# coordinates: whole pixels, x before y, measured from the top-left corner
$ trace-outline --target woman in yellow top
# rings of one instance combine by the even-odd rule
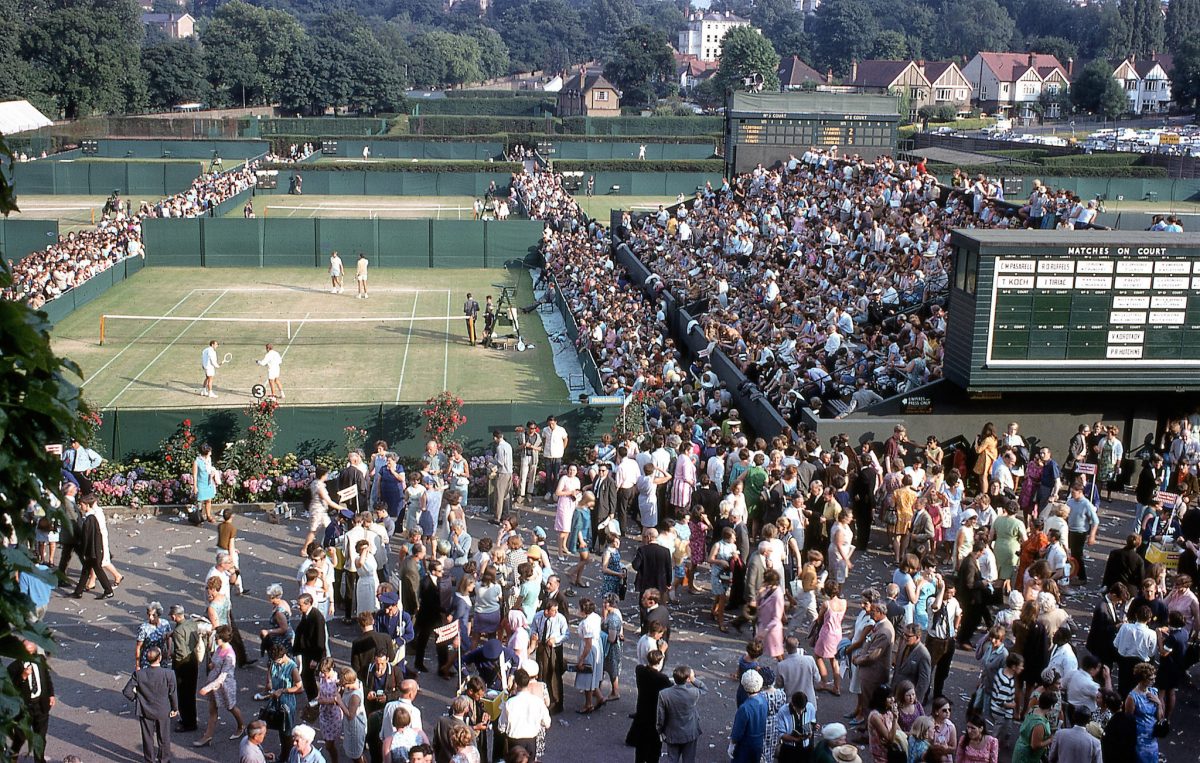
[[[975,451],[977,455],[973,470],[979,479],[981,492],[988,495],[989,479],[993,464],[998,456],[998,439],[993,422],[986,422],[975,444]]]

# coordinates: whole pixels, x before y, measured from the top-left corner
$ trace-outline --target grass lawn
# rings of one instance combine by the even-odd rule
[[[62,232],[92,227],[95,220],[99,220],[107,196],[97,195],[43,195],[19,194],[17,201],[21,211],[9,214],[9,219],[58,219]]]
[[[260,194],[252,197],[256,216],[300,218],[308,217],[331,218],[366,218],[472,220],[474,196],[372,196]],[[230,212],[227,216],[239,218],[243,214],[241,208]],[[518,217],[517,210],[512,210],[511,218]]]
[[[659,204],[668,206],[677,202],[677,196],[643,196],[599,195],[588,197],[580,193],[573,197],[587,215],[592,218],[597,218],[607,225],[609,221],[611,210],[624,210],[628,209],[636,211],[656,210]]]
[[[285,357],[281,375],[287,404],[309,404],[422,402],[446,388],[471,401],[567,401],[568,389],[554,372],[552,347],[536,314],[519,314],[521,334],[533,346],[522,352],[472,347],[466,343],[462,304],[468,290],[482,303],[486,294],[500,295],[493,282],[517,286],[516,306],[532,304],[531,278],[524,270],[466,269],[372,269],[370,299],[357,300],[351,275],[342,294],[330,294],[327,274],[315,268],[242,269],[147,268],[75,312],[55,327],[52,337],[54,349],[80,364],[85,395],[95,406],[144,408],[180,406],[241,407],[251,400],[251,386],[265,382],[264,369],[256,364],[268,341]],[[219,355],[233,354],[215,376],[216,399],[200,396],[200,353],[211,339],[220,341]],[[104,345],[99,344],[100,315],[119,314],[173,318],[169,320],[107,318]],[[499,336],[514,332],[505,321],[496,329]],[[482,315],[476,329],[482,335]]]

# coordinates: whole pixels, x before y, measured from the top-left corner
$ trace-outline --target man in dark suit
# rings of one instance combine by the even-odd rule
[[[925,645],[921,643],[921,627],[913,622],[901,627],[902,642],[896,656],[891,685],[896,686],[903,680],[911,681],[915,688],[918,702],[927,703],[927,696],[932,678],[932,663],[931,656]]]
[[[400,566],[401,590],[401,606],[411,616],[415,616],[418,608],[418,596],[421,580],[421,566],[426,554],[424,545],[417,542]]]
[[[136,704],[136,712],[140,722],[143,752],[146,763],[169,763],[171,759],[171,719],[178,716],[178,698],[174,672],[161,667],[162,652],[156,647],[151,647],[145,651],[148,667],[136,670],[122,692],[125,697]]]
[[[49,715],[56,702],[52,678],[46,667],[45,660],[38,656],[36,643],[24,639],[23,644],[29,659],[16,659],[7,666],[8,674],[22,701],[21,706],[28,717],[33,732],[44,739],[47,735]],[[11,752],[15,759],[27,741],[30,746],[30,752],[33,753],[33,740],[28,738],[14,726],[12,733],[12,741]],[[35,763],[45,763],[44,754],[34,754]]]
[[[643,635],[648,632],[651,624],[656,622],[662,625],[664,629],[663,640],[670,642],[670,614],[668,608],[661,603],[662,595],[658,589],[652,588],[643,592],[639,601],[640,606],[639,610],[641,623],[640,631]]]
[[[667,758],[670,763],[693,763],[696,759],[696,747],[701,731],[697,707],[702,688],[696,685],[694,671],[686,665],[680,665],[675,668],[672,675],[674,685],[662,690],[658,696],[656,722],[656,729],[667,748]]]
[[[1126,605],[1129,599],[1130,590],[1120,583],[1113,583],[1108,589],[1105,596],[1094,610],[1090,629],[1086,643],[1086,649],[1104,665],[1111,669],[1115,666],[1120,656],[1115,645],[1115,641],[1118,630],[1126,618]]]
[[[302,681],[309,701],[316,699],[318,689],[316,681],[315,672],[327,653],[327,628],[324,616],[314,605],[312,595],[305,593],[298,596],[298,606],[301,613],[301,617],[294,630],[293,652],[300,664]]]
[[[82,529],[82,518],[78,506],[78,486],[72,482],[66,482],[63,486],[63,504],[62,509],[65,517],[60,532],[60,547],[61,557],[57,568],[60,575],[65,576],[70,559],[72,555],[78,556],[82,564],[82,558],[79,553],[78,543]]]
[[[1163,482],[1164,477],[1163,458],[1161,454],[1155,454],[1143,466],[1139,473],[1135,489],[1137,508],[1135,515],[1135,520],[1140,528],[1142,513],[1145,507],[1149,506]]]
[[[88,493],[80,499],[79,504],[84,517],[78,540],[78,551],[83,560],[83,567],[78,584],[71,596],[77,599],[82,598],[90,574],[93,572],[103,591],[96,599],[106,599],[114,597],[114,590],[101,564],[104,555],[103,540],[98,519],[94,510],[97,502],[96,496]]]
[[[427,564],[427,575],[420,581],[418,593],[418,606],[414,624],[415,634],[413,649],[414,669],[420,672],[429,672],[424,662],[427,646],[435,628],[444,623],[440,592],[441,562],[430,560]]]
[[[607,544],[605,534],[600,532],[594,532],[599,525],[610,517],[618,515],[618,492],[616,480],[612,474],[610,465],[606,462],[601,462],[598,467],[598,474],[592,486],[592,491],[595,497],[595,501],[592,511],[592,522],[593,534],[592,551],[597,554],[602,553]]]
[[[635,678],[637,693],[634,717],[625,740],[626,745],[635,747],[635,763],[655,763],[660,759],[662,748],[662,740],[657,731],[658,700],[660,693],[671,685],[671,679],[661,672],[664,659],[664,654],[655,648],[648,653],[648,665],[638,665],[635,670]]]
[[[358,615],[358,622],[363,634],[352,642],[350,665],[361,681],[365,683],[368,672],[377,654],[386,654],[390,663],[395,654],[395,644],[387,635],[375,630],[374,625],[374,614],[370,612],[363,612]]]
[[[1125,545],[1121,548],[1113,550],[1108,556],[1103,577],[1103,585],[1106,589],[1115,583],[1121,583],[1132,590],[1137,590],[1144,578],[1144,560],[1139,551],[1142,541],[1140,534],[1132,533],[1127,536]]]
[[[655,528],[646,528],[643,537],[643,545],[637,550],[632,561],[632,567],[637,572],[636,587],[639,594],[650,588],[656,588],[662,591],[669,591],[672,579],[672,558],[670,550],[657,543],[658,533]]]
[[[958,594],[963,612],[963,617],[957,636],[960,649],[974,649],[971,641],[976,630],[985,617],[988,588],[980,572],[978,561],[988,544],[984,539],[977,539],[971,553],[963,560],[958,570]]]

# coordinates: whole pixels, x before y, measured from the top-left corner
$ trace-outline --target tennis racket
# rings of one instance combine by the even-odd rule
[[[224,356],[222,362],[224,364],[230,363],[233,358],[232,352],[227,352]]]

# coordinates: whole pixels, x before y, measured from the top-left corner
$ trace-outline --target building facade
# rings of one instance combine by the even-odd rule
[[[1061,117],[1061,105],[1056,99],[1065,93],[1070,84],[1072,61],[1065,67],[1053,55],[1032,53],[980,52],[963,68],[962,73],[971,86],[973,100],[982,110],[1027,120],[1036,119],[1040,109],[1044,117],[1053,119]]]
[[[1120,82],[1125,90],[1129,103],[1129,111],[1134,114],[1160,114],[1169,112],[1173,104],[1170,79],[1168,70],[1171,63],[1170,57],[1154,54],[1148,59],[1140,59],[1134,56],[1122,61],[1112,62],[1114,78]]]
[[[575,116],[604,117],[620,116],[620,94],[616,87],[597,70],[589,70],[581,67],[576,75],[565,77],[562,87],[557,96],[557,112],[559,117]]]
[[[720,58],[722,41],[727,33],[735,27],[751,25],[748,20],[729,13],[706,12],[693,14],[688,20],[687,28],[679,32],[677,50],[681,54],[694,56],[703,61],[716,61]]]

